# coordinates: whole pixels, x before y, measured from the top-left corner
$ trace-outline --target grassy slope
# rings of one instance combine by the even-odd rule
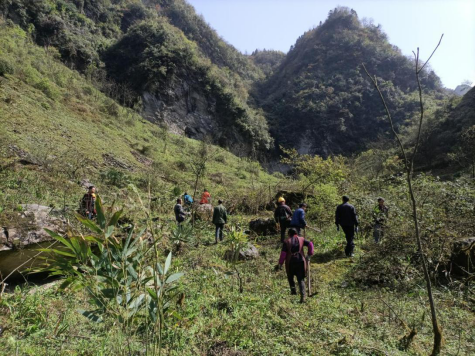
[[[145,121],[137,114],[120,106],[99,92],[74,71],[68,69],[54,58],[54,49],[48,53],[30,42],[23,31],[16,27],[10,27],[2,23],[0,35],[0,59],[7,60],[14,69],[14,73],[0,78],[0,118],[2,129],[0,136],[4,166],[12,161],[10,146],[14,145],[28,153],[28,159],[46,166],[50,170],[45,170],[17,165],[16,170],[2,170],[4,191],[1,197],[0,206],[10,206],[25,202],[60,205],[65,195],[68,204],[75,205],[82,193],[76,181],[85,177],[97,184],[102,195],[111,196],[118,192],[117,188],[99,180],[100,174],[107,174],[112,168],[103,159],[103,155],[107,154],[129,166],[130,170],[122,170],[128,181],[137,183],[151,177],[160,188],[155,194],[166,199],[174,198],[171,192],[173,187],[191,191],[193,180],[190,162],[199,150],[201,142],[165,133],[155,125]],[[208,173],[199,184],[199,191],[206,184],[215,196],[230,197],[254,183],[254,187],[275,184],[277,180],[260,169],[258,164],[238,158],[220,148],[209,146],[215,152],[208,165]],[[142,151],[141,159],[150,160],[153,164],[143,164],[134,157],[132,151]],[[77,167],[82,167],[76,175],[71,172]],[[247,180],[253,175],[254,181]]]
[[[360,250],[354,263],[342,257],[342,237],[336,238],[332,233],[312,238],[318,247],[312,264],[313,284],[316,294],[303,305],[298,304],[298,297],[288,295],[288,286],[283,272],[273,272],[279,249],[276,237],[256,242],[261,254],[258,260],[244,263],[240,267],[244,276],[244,293],[239,295],[236,278],[224,275],[227,269],[222,259],[226,246],[209,246],[202,244],[197,248],[188,248],[174,259],[174,269],[185,272],[180,288],[185,294],[184,304],[177,308],[182,320],[169,319],[170,323],[165,337],[166,345],[165,353],[173,355],[201,354],[294,355],[336,354],[341,355],[402,355],[427,354],[431,347],[431,328],[424,291],[416,288],[412,293],[383,290],[377,287],[362,289],[354,285],[349,275],[361,254]],[[115,326],[93,324],[74,311],[88,306],[81,293],[65,295],[56,293],[54,288],[49,287],[30,292],[26,289],[7,295],[2,308],[7,312],[1,319],[0,323],[9,328],[2,338],[7,342],[0,349],[3,354],[128,354],[125,335]],[[454,304],[454,297],[447,293],[438,293],[437,298],[445,337],[444,354],[470,355],[475,352],[473,330],[475,326],[473,315],[464,305]],[[400,340],[408,331],[399,320],[417,328],[417,335],[407,351],[402,350]],[[203,226],[198,232],[203,244],[212,241],[210,227]],[[135,338],[130,346],[133,354],[144,353],[142,343]],[[325,244],[323,238],[332,240]]]

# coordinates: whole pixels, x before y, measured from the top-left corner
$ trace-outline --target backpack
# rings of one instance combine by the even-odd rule
[[[305,256],[303,250],[304,242],[304,238],[302,237],[297,237],[299,241],[299,249],[297,252],[293,253],[291,251],[292,246],[291,241],[292,243],[292,238],[288,238],[285,242],[287,249],[287,254],[286,258],[285,263],[287,274],[289,274],[289,268],[292,258],[297,258],[301,256],[304,262],[304,268],[305,274],[306,276],[307,265],[305,262]]]
[[[279,206],[278,209],[279,209],[278,216],[279,222],[289,222],[291,221],[291,217],[287,212],[284,206]]]

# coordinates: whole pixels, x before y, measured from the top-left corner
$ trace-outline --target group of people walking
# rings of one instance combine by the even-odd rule
[[[280,235],[282,246],[277,268],[282,269],[284,263],[292,296],[297,294],[294,278],[297,278],[301,301],[304,302],[306,297],[305,280],[309,260],[314,252],[314,244],[305,238],[305,231],[308,226],[305,218],[307,203],[301,203],[293,213],[283,197],[279,197],[277,201],[277,207],[274,212],[274,218],[280,229]],[[359,222],[355,207],[349,203],[350,199],[346,194],[342,199],[342,203],[337,206],[335,214],[335,224],[338,232],[341,228],[345,234],[346,242],[345,253],[347,257],[354,257],[354,240],[358,230]],[[375,243],[379,243],[383,237],[388,217],[389,210],[383,198],[379,196],[378,205],[373,208],[373,235]],[[228,214],[222,200],[218,200],[218,205],[214,207],[212,221],[215,226],[215,244],[223,240],[223,232],[228,220]],[[191,214],[190,210],[194,202],[194,198],[185,192],[182,198],[177,199],[174,209],[175,217],[178,224],[184,222]],[[96,201],[95,186],[90,186],[81,201],[80,210],[85,217],[92,219],[96,216],[95,201]],[[211,203],[211,194],[205,189],[198,204],[203,205]],[[304,253],[304,247],[307,247],[307,257]],[[303,231],[304,237],[300,237]]]
[[[278,205],[274,213],[274,218],[276,222],[280,227],[282,248],[278,266],[281,268],[285,261],[287,276],[289,283],[291,294],[296,294],[296,291],[294,278],[296,277],[298,282],[302,303],[305,299],[305,287],[304,280],[309,260],[314,251],[313,243],[305,238],[300,236],[301,230],[308,227],[305,218],[305,213],[308,206],[304,203],[299,204],[299,208],[293,212],[285,202],[284,197],[278,197]],[[335,214],[335,224],[338,232],[342,228],[345,235],[346,241],[345,253],[347,257],[353,257],[355,248],[354,239],[358,231],[359,222],[355,207],[349,203],[350,199],[347,195],[342,197],[342,203],[337,206]],[[373,235],[375,243],[379,243],[383,236],[389,211],[384,200],[381,196],[378,200],[378,204],[373,210],[373,216],[374,222],[373,231]],[[308,248],[308,255],[305,257],[303,250],[304,245]]]
[[[223,201],[219,199],[218,204],[213,210],[213,216],[212,221],[215,226],[215,245],[218,241],[223,241],[223,237],[224,227],[227,222],[228,216],[226,209],[223,205]],[[180,224],[185,221],[187,217],[191,215],[190,209],[194,201],[192,197],[185,192],[183,199],[180,198],[177,199],[176,204],[174,208],[175,218],[178,224]],[[199,203],[200,205],[211,204],[211,195],[207,189],[205,189],[202,194],[201,199]],[[183,201],[184,199],[185,204],[186,210],[183,206]]]

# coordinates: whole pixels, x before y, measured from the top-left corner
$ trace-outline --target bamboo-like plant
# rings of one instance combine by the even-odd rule
[[[164,266],[159,263],[156,251],[156,243],[149,245],[143,238],[146,228],[135,234],[133,226],[124,238],[115,234],[117,223],[123,212],[118,210],[108,219],[99,196],[96,201],[97,222],[78,216],[78,220],[87,228],[92,231],[92,235],[76,235],[66,238],[54,232],[46,230],[54,239],[61,243],[62,247],[49,248],[41,250],[48,253],[43,267],[38,270],[48,272],[52,275],[66,277],[60,288],[84,289],[91,299],[92,310],[77,310],[93,322],[103,322],[106,318],[121,323],[124,331],[131,335],[138,333],[140,326],[145,327],[145,332],[155,354],[157,350],[161,353],[162,333],[165,326],[165,321],[177,288],[174,283],[184,275],[180,273],[171,273],[172,253],[167,256]],[[129,340],[129,352],[131,353]]]

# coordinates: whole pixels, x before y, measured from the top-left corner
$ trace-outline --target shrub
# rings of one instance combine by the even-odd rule
[[[0,58],[0,76],[2,76],[14,74],[14,68],[12,64],[8,60]]]
[[[43,78],[38,82],[34,85],[35,88],[40,90],[48,97],[53,100],[57,99],[60,95],[59,91],[55,88],[51,84],[47,79]]]

